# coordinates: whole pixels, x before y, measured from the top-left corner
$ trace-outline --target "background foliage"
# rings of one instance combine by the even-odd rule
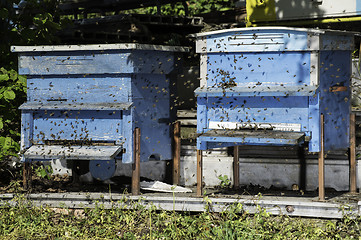
[[[56,36],[56,32],[70,24],[70,20],[61,17],[60,12],[58,8],[59,0],[0,0],[0,32],[2,35],[0,39],[0,162],[10,156],[16,156],[20,149],[19,143],[20,139],[20,112],[17,108],[26,100],[26,78],[17,74],[17,55],[10,51],[11,45],[29,45],[56,44],[60,42]],[[233,5],[233,0],[192,0],[185,2],[187,3],[190,15],[195,15],[215,11],[229,10]],[[181,16],[185,15],[184,6],[180,3],[175,4],[162,5],[162,14],[167,15],[176,15]],[[133,13],[156,14],[157,10],[155,6],[146,8],[127,11],[127,13]]]
[[[234,5],[233,0],[191,0],[186,2],[187,6],[188,4],[189,15],[196,15],[206,13],[213,11],[222,11],[231,9]],[[183,16],[185,15],[185,11],[184,7],[182,3],[178,3],[174,4],[166,4],[161,7],[162,14],[166,15]],[[127,11],[125,11],[129,13],[150,14],[157,14],[157,7],[147,7],[149,8],[138,9]]]
[[[59,15],[56,0],[44,0],[40,1],[34,0],[26,0],[26,6],[24,1],[16,0],[0,0],[0,31],[2,34],[0,40],[0,161],[7,159],[11,156],[16,156],[20,149],[19,145],[20,135],[20,112],[17,108],[26,100],[26,78],[17,74],[17,56],[9,50],[12,45],[28,45],[51,44],[57,43],[58,40],[55,34],[61,27],[67,24],[66,20],[58,21],[54,19],[59,19]],[[23,9],[18,7],[23,5]]]

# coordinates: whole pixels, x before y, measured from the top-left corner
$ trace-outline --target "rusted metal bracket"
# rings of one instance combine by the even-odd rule
[[[134,156],[134,160],[132,170],[132,195],[139,195],[140,193],[140,137],[141,135],[140,128],[135,128],[134,133]]]
[[[26,190],[31,190],[32,186],[32,174],[31,163],[27,162],[26,162],[24,163],[23,164],[23,188]]]
[[[239,146],[234,146],[234,150],[233,165],[233,173],[234,185],[234,189],[239,189]]]
[[[324,171],[325,173],[324,164],[324,116],[325,115],[321,114],[320,119],[320,133],[321,131],[320,138],[320,150],[318,158],[318,173],[319,191],[319,201],[325,201],[325,178]]]
[[[356,145],[355,126],[355,114],[351,114],[350,117],[350,147],[349,151],[350,171],[350,191],[351,193],[355,193],[357,192],[356,169]]]
[[[203,187],[203,171],[202,167],[203,163],[202,150],[197,150],[197,197],[202,197]]]
[[[329,89],[330,92],[338,92],[347,91],[347,86],[331,86]]]
[[[180,121],[178,121],[174,123],[173,136],[174,139],[173,144],[174,144],[173,149],[173,185],[177,185],[179,184],[180,174],[180,164],[181,144],[181,135],[180,137],[181,126]]]

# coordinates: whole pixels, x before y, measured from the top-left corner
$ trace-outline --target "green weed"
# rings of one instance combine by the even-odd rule
[[[236,203],[229,206],[223,212],[219,213],[208,211],[196,214],[187,212],[165,211],[158,210],[152,205],[145,206],[140,202],[131,202],[131,207],[123,202],[114,203],[112,209],[106,209],[101,203],[97,203],[94,209],[75,210],[63,208],[36,207],[23,196],[17,196],[12,205],[4,203],[0,209],[0,239],[220,239],[224,240],[231,239],[357,239],[361,237],[360,230],[361,218],[346,214],[342,220],[326,220],[293,218],[286,216],[272,216],[259,206],[256,214],[248,214],[240,203]]]

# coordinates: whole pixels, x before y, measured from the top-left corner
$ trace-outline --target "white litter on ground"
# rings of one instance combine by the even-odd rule
[[[174,193],[172,192],[179,193],[183,193],[192,192],[192,190],[188,188],[177,186],[172,185],[164,183],[159,181],[155,181],[151,182],[142,181],[141,183],[140,181],[140,188],[144,190],[154,191],[163,192],[167,192]]]

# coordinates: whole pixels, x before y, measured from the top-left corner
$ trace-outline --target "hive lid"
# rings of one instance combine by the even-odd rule
[[[238,28],[226,29],[213,31],[205,32],[194,34],[189,35],[189,36],[194,37],[202,37],[212,35],[227,33],[236,32],[254,32],[266,30],[277,30],[296,31],[305,32],[317,34],[324,34],[328,32],[337,34],[352,35],[358,35],[361,33],[357,32],[346,31],[336,30],[325,29],[305,28],[284,27],[274,26],[276,27],[266,27]]]
[[[148,44],[126,43],[122,43],[118,44],[98,44],[76,45],[54,45],[32,46],[11,46],[11,52],[36,52],[59,51],[95,51],[116,50],[151,50],[155,51],[178,52],[189,52],[189,47],[177,46],[153,45]]]
[[[82,160],[113,160],[120,152],[122,148],[121,146],[74,146],[52,145],[33,145],[23,154],[26,159],[38,160],[53,159],[59,159]]]

